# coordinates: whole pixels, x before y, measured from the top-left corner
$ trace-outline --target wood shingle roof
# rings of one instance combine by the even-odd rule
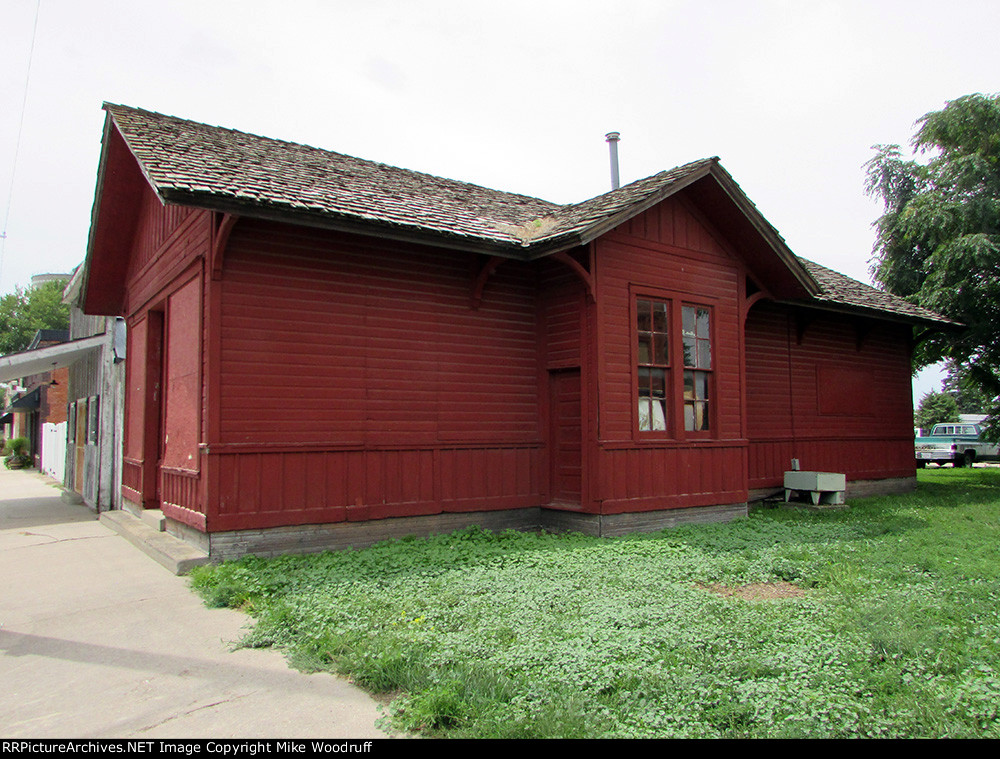
[[[813,296],[813,300],[834,307],[838,310],[846,308],[862,312],[866,311],[895,316],[902,320],[959,326],[958,323],[892,294],[882,291],[806,259],[798,258],[803,265],[820,286],[820,292]]]
[[[104,106],[154,191],[166,202],[350,230],[374,230],[517,258],[532,258],[587,242],[668,196],[711,174],[780,258],[812,295],[801,304],[890,315],[894,318],[925,323],[954,323],[938,315],[794,255],[714,157],[700,160],[636,181],[583,202],[565,205],[395,167],[305,145],[273,139],[107,102]]]

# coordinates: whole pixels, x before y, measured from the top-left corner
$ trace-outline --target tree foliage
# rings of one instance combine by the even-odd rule
[[[920,401],[915,417],[915,424],[928,432],[935,424],[953,422],[958,422],[960,418],[959,407],[954,397],[948,393],[932,391],[925,394]]]
[[[942,391],[955,398],[960,414],[984,414],[991,404],[991,398],[984,392],[983,388],[972,379],[966,366],[950,361],[947,366],[947,374],[942,384]]]
[[[0,297],[0,355],[20,351],[27,348],[38,329],[69,329],[69,306],[62,302],[63,292],[67,282],[63,280],[54,280],[41,283],[36,287],[28,289],[16,288],[14,292]]]
[[[943,109],[919,118],[911,147],[923,160],[904,157],[898,145],[875,145],[877,153],[867,164],[866,192],[883,200],[885,211],[875,224],[878,233],[871,269],[876,280],[887,290],[967,325],[965,331],[936,333],[920,344],[914,358],[918,367],[943,359],[959,363],[968,378],[991,399],[988,410],[996,434],[1000,434],[1000,342],[995,338],[1000,332],[1000,95],[971,94],[947,103]]]

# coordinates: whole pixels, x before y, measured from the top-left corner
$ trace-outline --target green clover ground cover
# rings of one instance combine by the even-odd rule
[[[741,521],[618,539],[465,531],[449,535],[384,543],[365,550],[235,562],[196,571],[192,582],[209,604],[244,608],[256,621],[242,645],[284,647],[296,667],[338,671],[373,691],[394,694],[389,716],[394,727],[431,734],[470,737],[1000,737],[1000,470],[996,469],[922,470],[917,494],[855,501],[847,513],[813,514],[766,508]],[[712,588],[787,581],[806,591],[799,597],[749,601],[712,592]]]

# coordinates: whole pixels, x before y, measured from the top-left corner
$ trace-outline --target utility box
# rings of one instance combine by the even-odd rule
[[[802,496],[808,496],[813,505],[843,506],[845,503],[846,475],[841,473],[834,473],[810,471],[785,471],[784,476],[785,502],[790,502],[793,493]]]

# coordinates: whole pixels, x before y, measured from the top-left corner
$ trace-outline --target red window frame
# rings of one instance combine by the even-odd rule
[[[633,430],[637,439],[710,439],[716,430],[714,358],[714,309],[711,305],[683,300],[674,294],[637,288],[632,294],[631,311]],[[654,311],[661,308],[660,327],[656,328]]]
[[[684,303],[681,308],[681,335],[684,373],[683,382],[683,413],[685,434],[710,434],[714,426],[712,418],[713,405],[712,330],[712,309],[701,304]]]
[[[673,418],[671,399],[671,347],[670,330],[672,322],[672,301],[660,298],[638,296],[635,300],[633,325],[636,375],[634,384],[636,396],[637,424],[639,432],[666,433],[670,431]]]

